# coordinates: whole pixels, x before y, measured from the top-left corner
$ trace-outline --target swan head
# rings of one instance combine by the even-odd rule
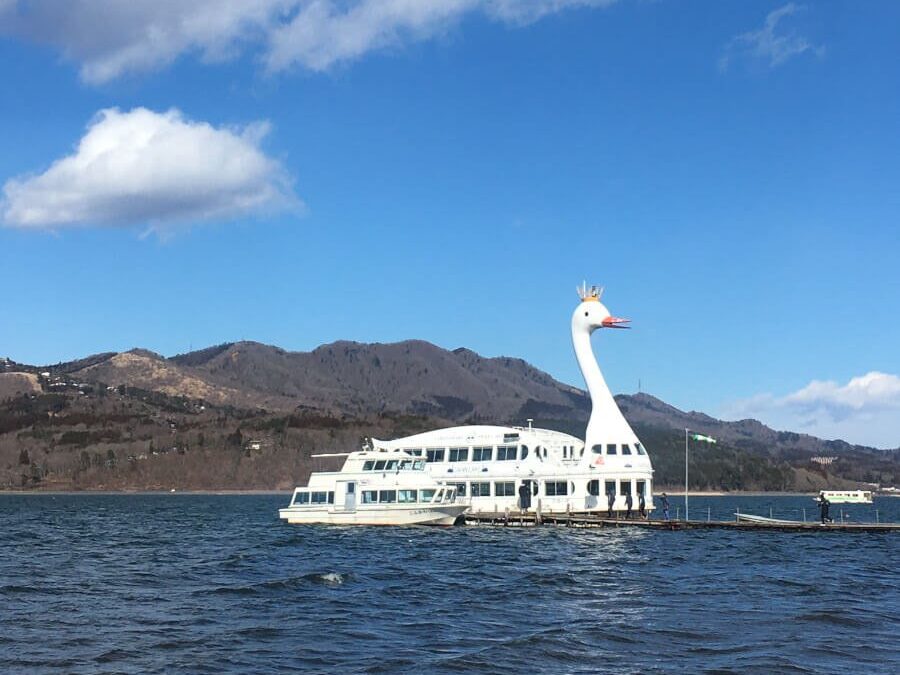
[[[614,317],[600,300],[603,288],[592,287],[590,292],[578,291],[582,301],[575,310],[572,321],[573,329],[590,333],[599,328],[628,328],[629,319]]]

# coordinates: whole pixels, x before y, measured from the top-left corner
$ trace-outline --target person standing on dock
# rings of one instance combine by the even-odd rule
[[[639,494],[639,515],[641,519],[646,519],[646,509],[645,494],[643,490]]]
[[[819,498],[819,502],[821,521],[822,524],[834,522],[830,517],[830,503],[823,492],[820,492]]]
[[[630,520],[632,516],[633,499],[630,490],[626,495],[626,514],[625,516],[626,520]]]
[[[664,520],[669,521],[669,503],[667,495],[664,491],[661,496],[661,505],[663,510],[663,514]]]
[[[607,495],[608,503],[608,518],[612,518],[614,502],[615,502],[615,490],[610,490]]]
[[[518,490],[519,496],[519,505],[522,513],[527,512],[531,505],[531,489],[529,484],[527,481],[523,481]]]

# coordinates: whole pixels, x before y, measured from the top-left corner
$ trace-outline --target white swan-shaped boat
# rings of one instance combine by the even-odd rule
[[[620,411],[604,379],[591,347],[591,335],[597,329],[626,328],[629,320],[613,317],[601,301],[602,288],[582,286],[579,290],[580,302],[572,314],[571,329],[574,351],[592,401],[592,410],[583,440],[561,432],[530,427],[474,425],[441,429],[389,441],[370,439],[369,445],[375,452],[396,453],[427,459],[426,472],[456,488],[458,497],[468,499],[473,512],[497,512],[540,508],[544,513],[563,512],[627,512],[630,508],[637,515],[643,502],[648,513],[652,508],[652,464],[645,448]]]
[[[649,455],[619,409],[604,380],[591,346],[591,334],[601,328],[625,328],[629,320],[613,317],[601,301],[602,288],[583,286],[579,291],[580,302],[572,315],[571,328],[574,350],[591,398],[592,408],[584,440],[554,430],[515,426],[468,425],[436,430],[392,440],[369,439],[363,452],[350,453],[341,473],[312,473],[309,488],[297,488],[290,508],[281,510],[281,517],[291,522],[371,522],[358,519],[365,505],[358,497],[365,479],[373,485],[399,480],[396,475],[383,467],[410,460],[420,467],[419,480],[427,478],[442,488],[443,501],[452,489],[451,503],[434,505],[447,512],[432,521],[438,524],[453,523],[453,515],[468,508],[474,512],[502,512],[520,510],[539,510],[543,513],[576,512],[649,512],[652,508],[652,467]],[[298,502],[307,490],[326,494],[318,520],[310,521],[310,507]],[[382,522],[410,523],[399,504],[389,503]],[[433,499],[434,492],[424,493]]]

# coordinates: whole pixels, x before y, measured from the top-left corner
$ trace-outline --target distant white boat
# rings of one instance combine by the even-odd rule
[[[815,499],[819,499],[822,495],[831,503],[848,503],[873,504],[873,491],[857,490],[852,491],[821,491]]]
[[[453,525],[469,506],[457,497],[456,488],[434,479],[425,472],[425,459],[411,457],[403,452],[359,451],[334,455],[347,457],[341,472],[312,472],[307,486],[295,488],[289,507],[279,509],[279,517],[291,524],[384,525]]]

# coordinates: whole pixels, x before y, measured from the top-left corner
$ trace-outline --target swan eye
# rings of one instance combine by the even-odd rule
[[[588,311],[587,313],[586,311],[584,315],[587,317],[589,315]]]

